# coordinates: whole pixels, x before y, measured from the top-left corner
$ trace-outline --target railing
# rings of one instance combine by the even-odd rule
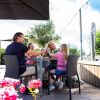
[[[78,61],[79,71],[80,76],[82,80],[95,86],[100,88],[100,62],[98,61],[84,61],[80,60],[82,61]]]

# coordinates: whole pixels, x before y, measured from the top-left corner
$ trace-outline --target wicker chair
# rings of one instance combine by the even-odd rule
[[[66,66],[66,74],[62,75],[56,75],[56,77],[60,77],[59,76],[63,78],[64,80],[63,79],[64,83],[66,79],[68,83],[66,84],[68,84],[69,92],[69,100],[72,100],[71,85],[71,79],[73,76],[77,76],[78,80],[79,94],[81,93],[80,83],[79,76],[77,70],[77,65],[78,57],[75,55],[69,55],[68,58]],[[50,71],[48,74],[48,82],[50,78]],[[50,94],[49,87],[48,85],[48,94]],[[63,65],[62,67],[64,67]],[[55,74],[54,73],[54,75],[55,75]],[[49,83],[50,83],[50,82],[49,81]]]
[[[21,78],[22,80],[22,77],[33,76],[34,74],[37,79],[37,66],[36,65],[32,66],[34,65],[28,67],[24,66],[20,66],[19,65],[18,59],[16,55],[4,55],[3,57],[6,67],[5,77],[15,78],[16,79]],[[20,68],[23,67],[22,68],[26,67],[26,70],[23,74],[19,75],[19,66]]]

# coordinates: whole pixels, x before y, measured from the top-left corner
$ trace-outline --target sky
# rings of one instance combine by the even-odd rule
[[[99,30],[100,26],[100,8],[99,3],[100,5],[100,0],[48,0],[50,1],[50,7],[49,5],[50,13],[50,18],[53,22],[55,25],[55,30],[56,34],[59,34],[62,38],[61,43],[64,43],[76,45],[79,49],[80,47],[80,35],[79,18],[79,8],[81,8],[82,12],[82,22],[83,40],[83,48],[86,49],[88,48],[90,44],[90,40],[91,24],[93,22],[95,22],[96,26],[96,29]],[[45,21],[25,20],[0,20],[0,39],[5,39],[12,38],[13,34],[17,32],[18,31],[20,31],[24,33],[27,33],[28,30],[30,30],[30,27],[34,27],[35,24],[38,24]],[[2,46],[3,47],[9,44],[6,43],[3,43]],[[86,2],[88,1],[88,5]]]
[[[90,36],[91,32],[91,23],[94,22],[95,22],[97,30],[99,30],[100,26],[100,8],[98,8],[97,10],[96,5],[100,4],[100,0],[89,0],[88,4],[87,2],[86,4],[87,0],[52,0],[51,4],[55,6],[53,10],[51,12],[51,17],[53,20],[56,26],[56,33],[60,34],[63,38],[61,42],[65,42],[69,44],[72,44],[77,45],[78,48],[80,48],[80,34],[79,17],[79,8],[81,8],[82,14],[82,29],[83,35],[82,33],[83,39],[83,49],[87,51],[89,54],[91,46],[90,44],[91,42]],[[56,5],[56,2],[60,2],[58,3]],[[95,8],[94,6],[95,3]]]
[[[100,0],[90,0],[90,6],[93,7],[91,8],[100,12]]]

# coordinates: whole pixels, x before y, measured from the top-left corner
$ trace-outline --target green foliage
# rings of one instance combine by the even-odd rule
[[[28,39],[25,38],[25,40],[23,44],[24,44],[26,47],[28,43]]]
[[[78,55],[79,57],[80,53],[77,49],[78,48],[71,48],[69,49],[70,55]]]
[[[3,56],[5,52],[5,49],[0,49],[0,65],[3,65],[4,64],[3,60]]]
[[[100,55],[100,31],[99,31],[97,32],[96,33],[96,55]]]
[[[60,38],[61,37],[56,34],[55,35],[54,27],[54,23],[53,25],[52,21],[48,21],[47,23],[43,24],[42,23],[38,25],[34,25],[36,26],[34,28],[30,28],[32,29],[28,32],[27,36],[28,36],[30,41],[35,43],[39,45],[40,47],[44,47],[49,41],[58,41]]]

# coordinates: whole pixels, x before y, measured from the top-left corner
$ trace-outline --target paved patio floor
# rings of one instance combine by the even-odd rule
[[[82,86],[81,84],[81,94],[78,94],[78,89],[76,88],[77,89],[72,89],[72,100],[100,100],[100,89],[90,85],[86,83],[85,82]],[[68,90],[66,89],[62,90],[56,90],[50,93],[52,94],[48,95],[47,96],[47,92],[45,90],[43,96],[36,99],[39,100],[69,100]],[[22,96],[24,100],[34,100],[32,96],[30,95],[24,95]]]
[[[73,89],[72,90],[72,100],[100,100],[100,88],[97,88],[86,83],[85,83],[81,85],[81,94],[78,94],[78,89],[77,88]],[[68,89],[63,89],[65,90],[58,90],[51,92],[51,94],[49,95],[48,96],[46,91],[44,91],[43,96],[38,98],[37,100],[69,100]],[[32,96],[30,95],[22,95],[23,100],[34,100]],[[3,78],[5,71],[2,69],[0,69],[0,77]]]

